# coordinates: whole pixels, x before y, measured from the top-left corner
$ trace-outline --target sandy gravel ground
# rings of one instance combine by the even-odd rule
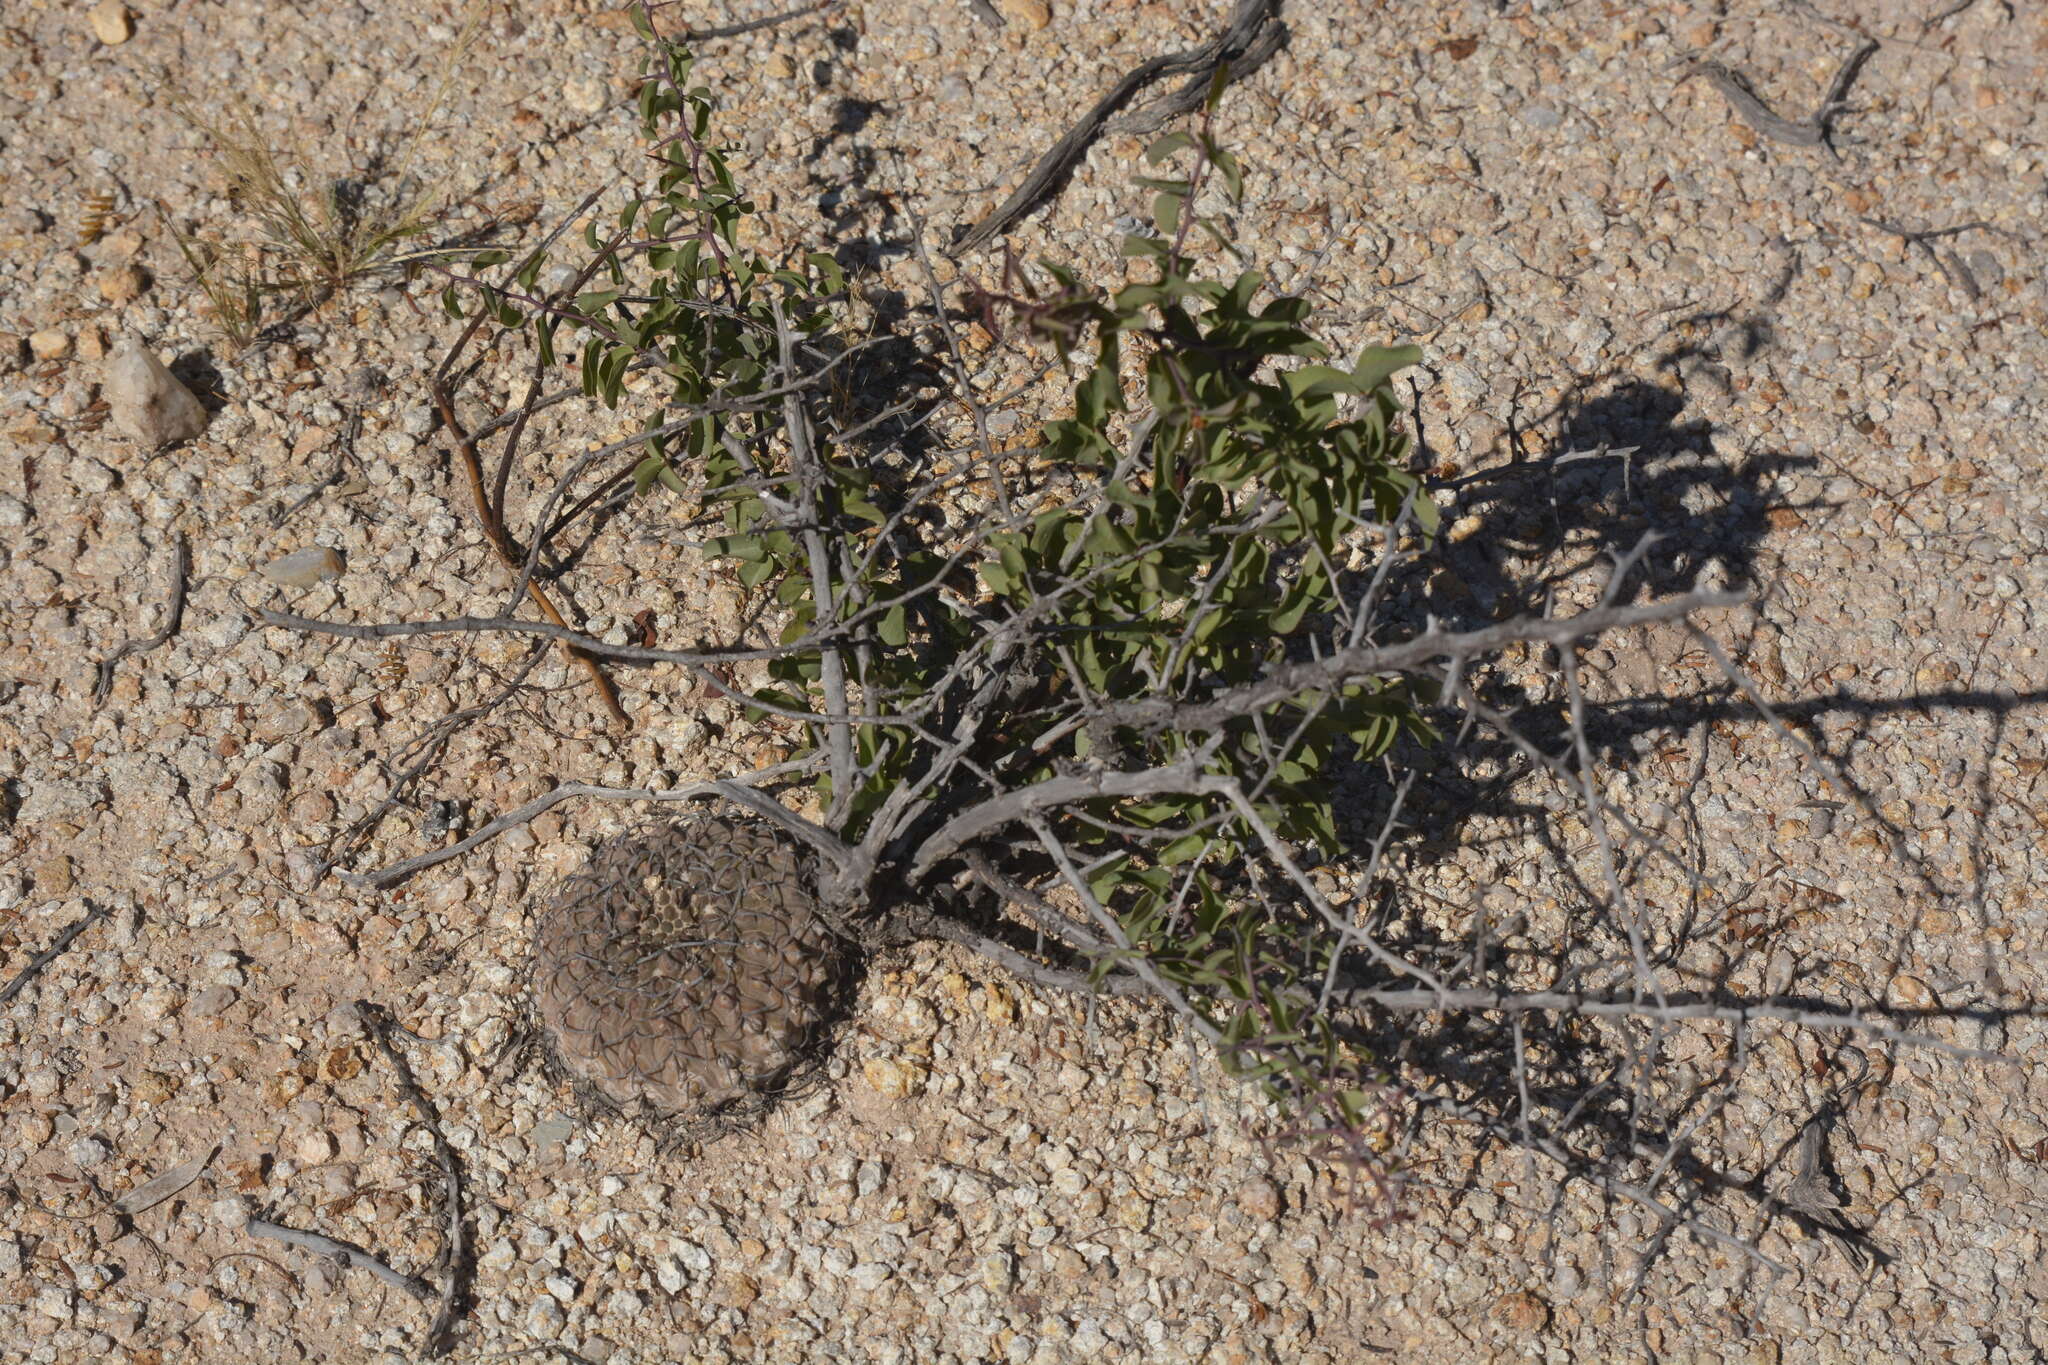
[[[443,1223],[436,1155],[351,1002],[387,1005],[464,1171],[478,1261],[454,1358],[667,1361],[2037,1360],[2048,1354],[2045,1073],[1879,1047],[1826,1141],[1831,1177],[1880,1259],[1866,1268],[1758,1200],[1793,1175],[1800,1125],[1843,1079],[1827,1039],[1759,1027],[1739,1085],[1692,1132],[1701,1170],[1654,1173],[1690,1216],[1751,1241],[1786,1273],[1647,1217],[1453,1122],[1425,1123],[1397,1222],[1347,1210],[1339,1176],[1263,1139],[1275,1124],[1157,1013],[1043,996],[952,950],[920,949],[875,964],[817,1094],[705,1152],[668,1152],[627,1124],[584,1121],[565,1090],[507,1058],[537,898],[628,811],[574,803],[389,895],[311,881],[312,849],[382,798],[393,758],[511,662],[502,644],[439,640],[399,651],[251,626],[251,605],[357,620],[492,611],[505,592],[441,450],[421,379],[451,335],[427,285],[358,287],[271,343],[236,354],[209,328],[155,204],[189,232],[237,221],[197,140],[166,100],[240,92],[341,174],[401,145],[462,22],[454,6],[133,0],[123,21],[55,0],[9,0],[0,37],[0,983],[95,905],[109,912],[0,1010],[0,1361],[393,1361],[413,1359],[433,1306],[333,1260],[249,1235],[252,1216],[345,1239],[438,1285]],[[1589,654],[1611,794],[1747,897],[1698,907],[1680,877],[1645,868],[1635,890],[1671,920],[1708,913],[1736,984],[1916,1010],[1950,1042],[2039,1057],[2048,926],[2042,602],[2048,595],[2047,9],[2026,3],[1289,3],[1290,46],[1229,97],[1220,125],[1253,172],[1241,230],[1286,288],[1316,290],[1343,346],[1414,339],[1428,354],[1411,390],[1451,530],[1419,608],[1467,621],[1597,592],[1601,553],[1662,528],[1656,587],[1747,586],[1766,596],[1714,629],[1855,788],[1829,783],[1750,712],[1706,703],[1718,675],[1679,635],[1609,641]],[[771,246],[843,244],[877,290],[917,294],[910,214],[941,232],[979,215],[1094,95],[1146,56],[1195,43],[1222,4],[999,0],[1000,31],[960,4],[868,4],[702,48]],[[551,223],[600,182],[644,165],[630,102],[636,42],[617,14],[541,0],[494,9],[417,154],[459,199],[449,231],[528,211]],[[633,733],[610,735],[573,673],[549,660],[532,679],[551,690],[462,733],[356,866],[436,846],[435,802],[484,816],[567,778],[661,784],[773,760],[782,739],[661,670],[622,677]],[[1393,870],[1407,914],[1455,939],[1488,914],[1537,941],[1583,908],[1584,830],[1545,785],[1505,767],[1479,803],[1433,809]],[[737,623],[739,594],[691,561],[651,504],[600,537],[578,570],[582,619],[620,638],[644,611],[664,639],[714,638]],[[154,457],[105,423],[97,359],[122,335],[140,335],[209,395],[205,435]],[[1110,277],[1141,143],[1109,136],[1015,245]],[[1740,68],[1774,110],[1804,118],[1858,40],[1879,40],[1834,123],[1836,153],[1762,137],[1686,59]],[[182,629],[92,697],[98,659],[160,625],[176,533],[194,558]],[[1672,1044],[1658,1102],[1717,1077],[1728,1034],[1701,1030]],[[341,554],[338,579],[289,590],[257,569],[313,546]],[[1502,665],[1533,705],[1556,701],[1554,672],[1532,658]],[[180,1166],[191,1179],[145,1209],[122,1197]],[[89,200],[113,195],[102,236],[79,244]],[[1547,464],[1604,442],[1634,455]]]

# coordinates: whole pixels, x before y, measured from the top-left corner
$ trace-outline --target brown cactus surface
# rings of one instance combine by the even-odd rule
[[[611,839],[565,884],[537,928],[534,994],[537,1013],[560,1064],[589,1094],[622,1111],[688,1119],[748,1113],[783,1088],[821,1027],[844,972],[844,948],[819,914],[805,858],[765,822],[747,816],[704,814],[649,823]]]

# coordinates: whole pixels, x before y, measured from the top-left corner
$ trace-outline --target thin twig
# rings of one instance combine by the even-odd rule
[[[1981,299],[1982,290],[1974,275],[1955,251],[1932,245],[1937,240],[1971,231],[1982,230],[2010,236],[2014,235],[1984,220],[1975,220],[1945,228],[1916,230],[1875,218],[1864,217],[1862,221],[1883,231],[1900,237],[1909,245],[1926,253],[1953,285],[1960,289],[1972,300]]]
[[[355,447],[362,423],[362,413],[359,407],[351,415],[344,434],[341,450],[331,471],[307,492],[287,507],[281,507],[272,513],[269,524],[272,530],[280,528],[284,523],[342,481],[355,458]]]
[[[749,791],[750,786],[811,771],[814,765],[804,759],[780,764],[738,778],[704,782],[669,790],[617,788],[581,783],[566,783],[519,808],[498,817],[455,844],[394,863],[371,874],[336,872],[349,885],[370,889],[385,889],[401,883],[419,872],[459,856],[513,828],[524,825],[564,801],[584,797],[615,800],[682,801],[718,796],[744,801],[760,794]]]
[[[1570,1175],[1637,1205],[1668,1225],[1675,1223],[1700,1237],[1740,1253],[1777,1274],[1789,1274],[1789,1268],[1733,1234],[1682,1215],[1639,1186],[1584,1169],[1583,1160],[1553,1138],[1533,1133],[1526,1149],[1548,1158]],[[1422,1090],[1416,1096],[1424,1104],[1457,1119],[1478,1125],[1500,1140],[1519,1147],[1524,1145],[1515,1129],[1473,1107],[1446,1096]]]
[[[148,638],[127,640],[98,665],[93,698],[94,708],[99,707],[110,693],[116,666],[120,660],[152,650],[168,642],[181,627],[191,567],[189,540],[182,530],[175,533],[170,592],[163,621],[159,629]]]
[[[1716,61],[1695,61],[1679,79],[1678,85],[1697,76],[1705,77],[1726,98],[1735,113],[1761,135],[1790,145],[1831,148],[1831,123],[1865,61],[1880,48],[1876,41],[1865,41],[1843,60],[1820,103],[1806,121],[1791,121],[1777,114],[1753,92],[1745,75]]]
[[[1212,87],[1214,72],[1199,72],[1192,76],[1176,91],[1127,114],[1111,120],[1106,126],[1109,132],[1144,136],[1155,131],[1174,118],[1193,113],[1202,108]],[[1230,60],[1230,79],[1235,82],[1256,71],[1282,47],[1289,35],[1286,24],[1273,23],[1265,26],[1242,52]]]
[[[1008,199],[978,223],[958,235],[946,254],[957,257],[987,244],[1035,208],[1058,188],[1111,118],[1140,89],[1161,77],[1196,72],[1212,73],[1221,64],[1245,56],[1268,23],[1276,23],[1277,0],[1241,0],[1224,30],[1208,43],[1194,50],[1152,58],[1126,74],[1065,134],[1041,158]]]
[[[451,1347],[450,1332],[466,1297],[471,1271],[463,1209],[463,1194],[460,1165],[454,1151],[444,1135],[437,1110],[420,1087],[406,1058],[389,1039],[394,1023],[381,1006],[362,1000],[356,1006],[369,1034],[394,1069],[400,1087],[431,1137],[442,1173],[447,1229],[441,1264],[443,1280],[439,1306],[421,1347],[429,1360],[444,1355]]]
[[[511,539],[501,519],[495,515],[484,489],[482,468],[476,447],[456,414],[452,394],[437,377],[431,393],[457,450],[472,497],[473,509],[486,538],[507,572],[526,584],[527,595],[553,626],[568,630],[567,622],[544,589],[521,572],[524,556]],[[632,723],[608,677],[587,652],[570,647],[567,651],[591,678],[607,711],[620,726]]]
[[[1455,633],[1432,628],[1410,641],[1389,646],[1346,648],[1319,659],[1275,667],[1262,679],[1225,691],[1204,703],[1190,705],[1163,699],[1146,699],[1105,705],[1099,713],[1102,722],[1154,732],[1169,728],[1185,733],[1214,732],[1230,720],[1258,713],[1304,693],[1327,691],[1373,675],[1414,671],[1439,659],[1466,660],[1496,651],[1512,643],[1545,643],[1563,650],[1588,637],[1650,623],[1683,618],[1697,610],[1737,607],[1748,599],[1744,594],[1701,592],[1642,606],[1607,606],[1568,617],[1520,617],[1485,628]]]
[[[367,1271],[383,1281],[424,1302],[434,1300],[434,1290],[423,1279],[398,1272],[358,1246],[319,1234],[287,1227],[251,1217],[245,1228],[251,1236],[275,1240],[310,1251],[321,1256],[337,1258],[358,1269]]]
[[[7,1005],[44,968],[67,950],[76,939],[92,925],[110,914],[108,907],[88,902],[87,913],[67,927],[48,948],[34,957],[4,988],[0,988],[0,1007]]]
[[[1332,994],[1336,1001],[1371,1005],[1402,1012],[1498,1012],[1511,1014],[1555,1011],[1560,1013],[1670,1021],[1689,1019],[1714,1020],[1742,1025],[1761,1020],[1773,1020],[1815,1030],[1841,1030],[1966,1059],[2019,1065],[2021,1060],[2006,1054],[1954,1044],[1843,1013],[1803,1010],[1768,1004],[1716,1004],[1690,992],[1669,992],[1662,1003],[1569,991],[1514,992],[1490,989],[1390,989],[1340,985]]]
[[[678,40],[684,42],[694,42],[740,36],[770,28],[828,10],[839,4],[841,0],[821,0],[817,3],[757,19],[708,28],[685,28]]]

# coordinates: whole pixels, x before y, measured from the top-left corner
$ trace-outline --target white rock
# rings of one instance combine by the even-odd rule
[[[199,401],[152,352],[134,337],[125,338],[110,355],[103,369],[103,393],[118,428],[151,449],[197,436],[206,426],[207,416]]]
[[[259,571],[267,578],[286,587],[309,588],[338,577],[345,568],[341,555],[331,548],[315,546],[292,552],[264,565]]]
[[[95,36],[105,45],[111,46],[123,44],[133,35],[132,18],[122,0],[100,0],[89,12],[88,19]]]
[[[542,1296],[536,1299],[526,1315],[524,1326],[530,1335],[543,1341],[552,1340],[561,1335],[566,1325],[566,1318],[559,1304],[552,1297]]]
[[[67,1156],[73,1165],[80,1168],[95,1166],[106,1160],[112,1151],[107,1143],[100,1139],[86,1136],[75,1141],[67,1148]]]
[[[25,526],[31,517],[31,511],[27,504],[9,495],[0,494],[0,527],[7,527],[11,528]]]

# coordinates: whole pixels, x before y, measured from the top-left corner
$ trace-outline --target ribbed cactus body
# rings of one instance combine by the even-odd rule
[[[537,1014],[563,1067],[576,1081],[614,1107],[666,1117],[698,1118],[747,1109],[779,1090],[819,1033],[844,973],[844,947],[820,917],[805,858],[767,824],[746,816],[699,815],[649,824],[609,840],[564,886],[537,926],[534,994]]]

